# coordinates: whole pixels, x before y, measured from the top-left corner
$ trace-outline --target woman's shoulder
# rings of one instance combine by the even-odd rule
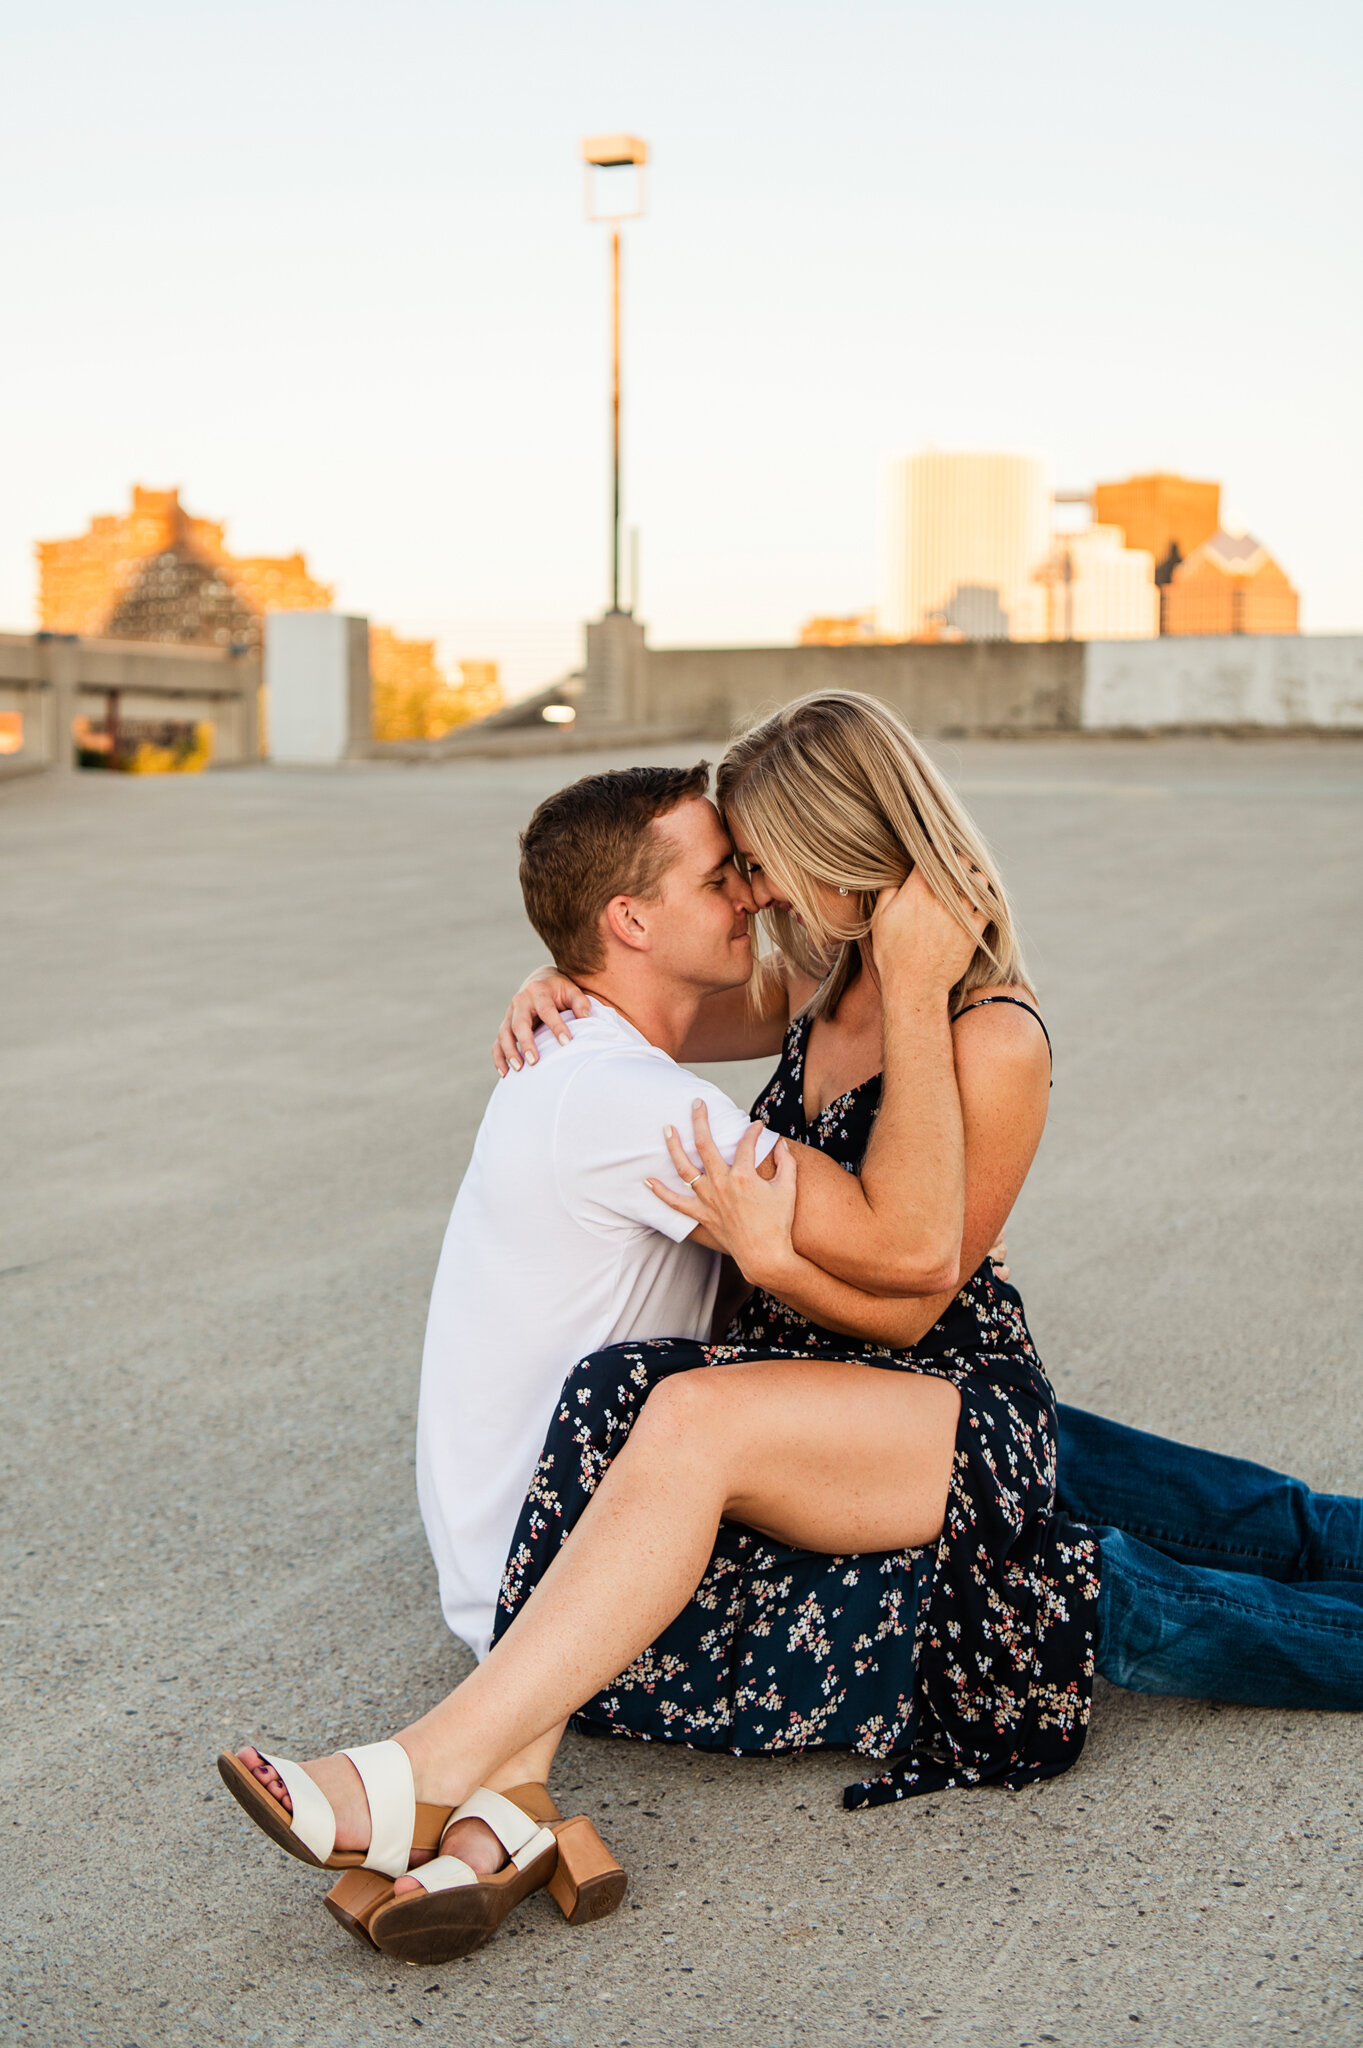
[[[972,1009],[989,1004],[1002,1004],[1029,1009],[1037,1016],[1042,1015],[1042,1006],[1035,992],[1025,983],[1000,984],[976,987],[966,995],[955,1013],[957,1020]]]
[[[1023,1056],[1050,1056],[1050,1038],[1036,994],[1026,984],[1000,984],[973,989],[953,1015],[953,1036],[959,1042],[989,1043],[991,1050]]]

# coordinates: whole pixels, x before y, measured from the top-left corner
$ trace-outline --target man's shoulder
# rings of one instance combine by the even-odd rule
[[[665,1050],[650,1041],[628,1021],[604,1005],[597,1005],[584,1020],[564,1014],[571,1042],[564,1047],[545,1029],[535,1035],[541,1063],[552,1070],[564,1086],[571,1085],[575,1094],[583,1087],[628,1075],[636,1076],[643,1086],[664,1084],[686,1074]]]
[[[638,1036],[586,1033],[575,1037],[572,1047],[555,1047],[553,1052],[561,1058],[561,1092],[565,1100],[580,1101],[606,1094],[617,1100],[632,1095],[650,1098],[660,1095],[670,1096],[680,1088],[693,1090],[701,1085],[697,1077],[678,1065],[667,1053]]]
[[[622,1099],[670,1095],[680,1088],[694,1092],[704,1085],[660,1048],[608,1015],[577,1019],[564,1014],[571,1036],[569,1044],[561,1044],[545,1026],[536,1033],[536,1062],[499,1079],[488,1102],[486,1118],[497,1121],[527,1117],[533,1122],[553,1117],[564,1109],[610,1099],[618,1105]]]

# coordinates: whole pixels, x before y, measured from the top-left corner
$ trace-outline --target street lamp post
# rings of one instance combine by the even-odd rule
[[[612,469],[611,612],[620,613],[621,459],[621,225],[624,220],[643,216],[645,208],[645,168],[649,159],[647,142],[624,133],[587,138],[580,148],[585,171],[587,219],[609,223],[611,230],[612,336],[611,416],[612,420]],[[622,173],[630,169],[634,176],[623,181],[629,191],[622,191],[619,176],[602,183],[596,173]]]

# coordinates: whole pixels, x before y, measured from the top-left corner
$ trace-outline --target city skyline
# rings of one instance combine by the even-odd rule
[[[1269,9],[1155,8],[1136,22],[1096,21],[1068,7],[1030,24],[1003,7],[969,7],[946,19],[874,4],[845,9],[697,6],[682,40],[667,17],[640,23],[621,9],[396,5],[375,70],[361,17],[299,5],[243,8],[230,48],[201,20],[135,2],[117,24],[81,0],[64,17],[7,31],[11,74],[26,81],[0,148],[13,207],[10,292],[24,310],[2,333],[6,489],[0,495],[0,624],[21,627],[34,616],[31,542],[123,500],[134,476],[180,486],[186,503],[226,508],[242,554],[283,556],[300,545],[346,606],[440,643],[443,658],[495,657],[547,680],[578,653],[578,625],[606,600],[608,482],[605,249],[582,220],[576,149],[583,133],[625,125],[654,148],[649,217],[625,234],[625,525],[642,529],[641,611],[656,642],[793,641],[803,618],[879,604],[887,464],[926,445],[1048,449],[1056,481],[1073,487],[1156,468],[1227,480],[1224,522],[1263,535],[1300,590],[1308,632],[1363,626],[1363,520],[1353,484],[1363,449],[1353,338],[1361,323],[1353,221],[1360,167],[1355,14],[1324,6],[1296,24],[1287,46]]]

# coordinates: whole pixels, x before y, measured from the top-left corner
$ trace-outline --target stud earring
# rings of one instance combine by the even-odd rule
[[[849,890],[844,887],[839,887],[838,891],[839,895],[845,897],[849,894]]]

